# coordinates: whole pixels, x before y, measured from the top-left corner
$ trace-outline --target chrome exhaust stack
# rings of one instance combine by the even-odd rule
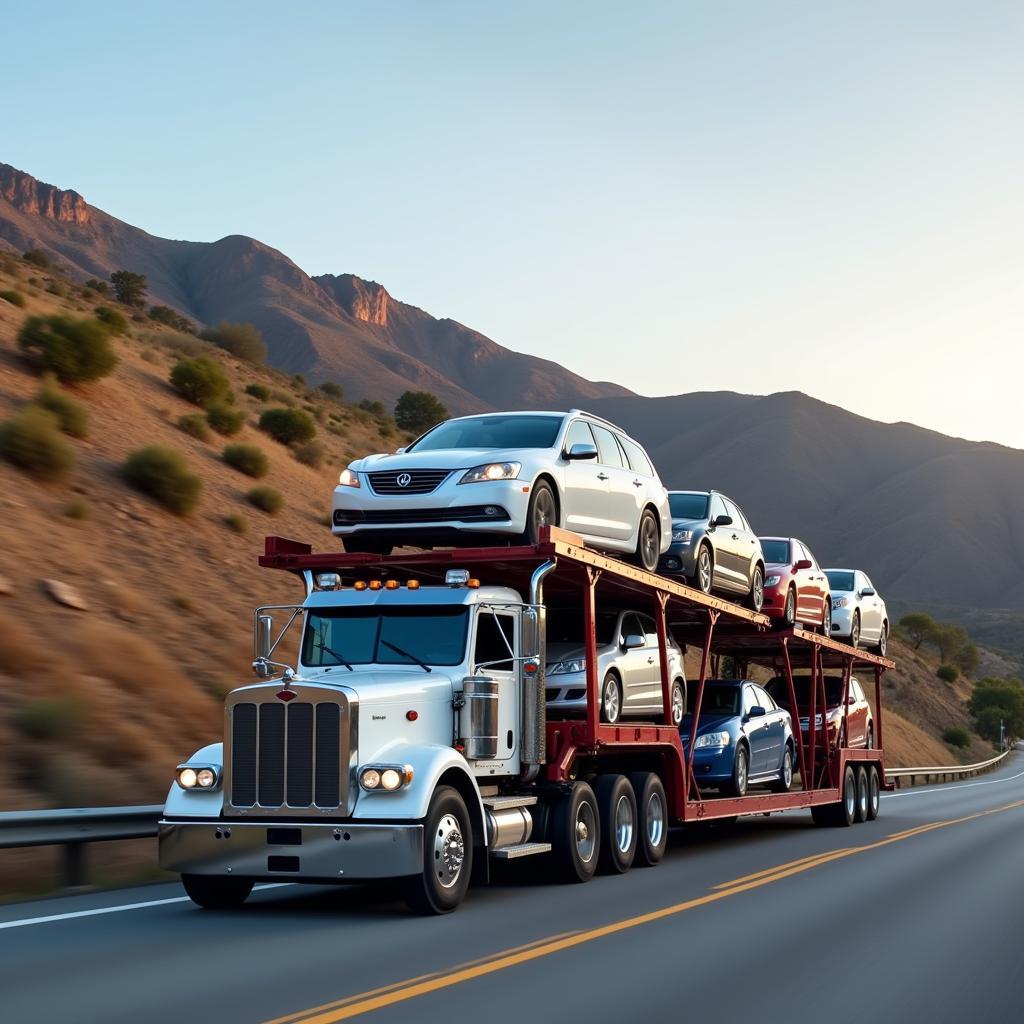
[[[556,560],[548,560],[537,567],[531,578],[529,604],[523,611],[521,632],[523,657],[521,663],[521,736],[523,772],[521,776],[524,781],[531,781],[537,777],[540,767],[546,760],[546,699],[545,676],[546,652],[546,625],[543,598],[543,581],[556,566]]]

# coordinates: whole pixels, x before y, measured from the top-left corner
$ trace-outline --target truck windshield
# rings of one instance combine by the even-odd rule
[[[447,421],[434,428],[409,447],[408,451],[433,451],[449,449],[544,449],[553,447],[564,417],[539,415],[488,415]]]
[[[313,667],[327,667],[345,664],[393,664],[414,665],[417,659],[428,665],[455,666],[464,660],[469,612],[466,607],[393,606],[385,608],[377,607],[322,609],[309,612],[303,640],[302,663]],[[396,646],[414,657],[397,652]]]
[[[709,495],[705,493],[677,492],[669,492],[670,513],[673,519],[692,520],[699,520],[707,518],[707,514]]]

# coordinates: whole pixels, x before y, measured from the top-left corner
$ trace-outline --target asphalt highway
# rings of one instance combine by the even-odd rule
[[[443,918],[415,918],[383,888],[275,886],[258,890],[240,911],[214,912],[195,909],[175,883],[8,905],[0,909],[0,1021],[10,1024],[49,1022],[248,1024],[325,1024],[357,1018],[373,1022],[473,1022],[698,1020],[768,1024],[807,1021],[938,1024],[1019,1019],[1024,975],[1024,755],[1015,752],[997,772],[964,782],[886,794],[878,821],[841,829],[815,828],[806,812],[760,817],[727,829],[696,826],[675,834],[663,864],[575,886],[546,883],[541,858],[470,894],[460,911]]]

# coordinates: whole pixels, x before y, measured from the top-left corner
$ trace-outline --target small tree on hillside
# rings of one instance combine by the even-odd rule
[[[964,644],[958,652],[955,658],[955,663],[964,675],[971,676],[977,671],[979,663],[979,655],[978,648],[972,643],[969,642]]]
[[[41,269],[48,269],[50,266],[50,260],[48,256],[44,251],[37,249],[30,249],[23,254],[22,259],[26,262]]]
[[[111,345],[107,326],[94,319],[76,319],[64,316],[35,317],[27,318],[18,336],[18,346],[40,369],[52,372],[61,382],[72,384],[97,380],[109,374],[119,362]]]
[[[207,408],[227,400],[230,389],[230,383],[223,369],[216,361],[205,356],[201,356],[190,360],[183,360],[174,366],[170,374],[170,385],[183,397],[194,404]]]
[[[447,417],[449,411],[436,396],[426,391],[407,391],[400,396],[395,408],[395,421],[399,428],[412,432],[421,433]]]
[[[143,307],[145,303],[147,284],[146,276],[126,270],[117,270],[110,275],[110,280],[114,287],[117,299],[124,304],[135,307]]]
[[[150,306],[149,315],[152,320],[166,325],[184,333],[195,334],[195,325],[190,321],[170,307],[162,305]]]
[[[977,732],[991,741],[999,741],[1001,721],[1007,736],[1018,737],[1024,735],[1024,681],[987,677],[976,684],[968,705],[971,714],[975,716]]]
[[[239,358],[255,364],[263,364],[267,357],[267,347],[258,328],[250,323],[237,323],[222,321],[217,326],[204,329],[200,336]]]
[[[923,612],[913,612],[902,617],[899,622],[899,626],[906,632],[914,649],[918,651],[924,642],[929,641],[938,627],[938,625],[931,616]]]
[[[950,663],[955,659],[968,640],[967,631],[962,627],[954,625],[940,625],[930,639],[939,651],[940,659],[943,663]]]

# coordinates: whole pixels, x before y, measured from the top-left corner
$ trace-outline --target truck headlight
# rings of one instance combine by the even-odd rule
[[[402,789],[410,784],[414,775],[414,771],[411,765],[370,765],[362,768],[358,773],[360,787],[369,792],[379,791],[392,792]]]
[[[360,483],[358,473],[350,469],[352,468],[347,468],[339,474],[339,485],[355,488],[360,488]]]
[[[183,764],[176,767],[176,780],[179,786],[186,791],[195,790],[214,790],[220,785],[221,769],[219,765],[197,764]]]
[[[547,675],[553,675],[571,673],[578,673],[586,671],[586,658],[580,658],[556,662],[551,665],[547,670]]]
[[[521,463],[515,462],[496,462],[475,467],[467,471],[460,480],[460,484],[516,479],[521,469]]]
[[[780,580],[780,575],[773,575],[767,577],[764,581],[764,587],[768,588],[777,586]]]
[[[692,539],[693,533],[692,529],[682,529],[672,531],[672,542],[677,543],[689,543]]]
[[[718,731],[704,734],[698,737],[694,743],[695,748],[714,747],[724,747],[729,745],[730,741],[730,735],[728,731]]]

